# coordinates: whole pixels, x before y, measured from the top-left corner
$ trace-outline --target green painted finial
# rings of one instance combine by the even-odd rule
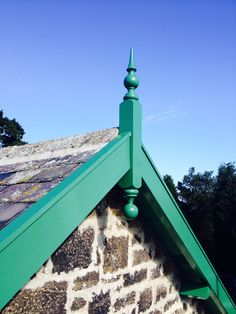
[[[123,211],[124,215],[127,220],[134,220],[138,215],[139,211],[137,207],[134,203],[134,200],[137,196],[139,191],[137,190],[139,189],[131,188],[130,189],[126,189],[124,190],[125,194],[124,196],[128,201],[128,203],[124,206]]]
[[[130,50],[130,55],[129,64],[127,70],[132,70],[136,71],[136,68],[134,64],[134,51],[132,47]]]
[[[135,76],[136,68],[134,64],[134,56],[133,49],[132,47],[130,51],[130,55],[129,64],[127,70],[128,74],[125,78],[124,80],[124,84],[128,91],[124,97],[124,100],[130,99],[137,100],[139,99],[135,93],[135,90],[138,86],[139,83],[137,77]]]

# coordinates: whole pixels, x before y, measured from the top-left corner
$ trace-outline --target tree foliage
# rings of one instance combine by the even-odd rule
[[[167,174],[163,176],[163,178],[167,186],[175,200],[178,201],[178,193],[175,185],[172,176],[171,176]]]
[[[4,117],[4,115],[3,110],[0,110],[0,147],[4,147],[16,145],[22,145],[27,143],[22,140],[22,139],[25,133],[24,130],[20,124],[14,119],[9,119],[8,117]]]
[[[215,252],[214,243],[214,211],[212,206],[212,202],[214,193],[215,183],[215,179],[213,176],[213,172],[209,171],[205,171],[203,174],[199,173],[195,173],[195,169],[190,167],[188,175],[185,175],[182,182],[178,182],[177,188],[179,193],[180,206],[184,214],[192,227],[193,231],[198,235],[198,238],[204,248],[208,252],[208,256],[212,259],[214,258],[214,250]]]
[[[190,168],[188,174],[184,176],[182,182],[179,182],[175,188],[172,177],[167,174],[164,178],[166,183],[180,207],[190,225],[207,254],[232,296],[236,300],[236,218],[236,168],[234,163],[221,164],[215,177],[212,171],[206,171],[203,173],[196,173],[194,167]]]
[[[220,166],[218,172],[216,179],[216,187],[214,197],[215,225],[216,233],[215,231],[216,251],[215,262],[218,268],[223,275],[228,281],[230,274],[234,273],[235,277],[235,289],[234,293],[236,298],[236,169],[234,163],[228,163]]]

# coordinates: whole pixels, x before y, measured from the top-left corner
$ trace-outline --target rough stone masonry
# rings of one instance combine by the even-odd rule
[[[87,218],[69,237],[58,249],[30,281],[3,310],[2,314],[19,313],[51,313],[55,314],[72,313],[85,313],[94,314],[117,313],[133,314],[142,313],[155,314],[208,313],[203,308],[200,301],[180,298],[179,291],[181,277],[174,263],[165,251],[158,239],[154,239],[150,231],[141,218],[129,223],[123,218],[121,209],[123,205],[121,195],[113,190],[94,210]]]

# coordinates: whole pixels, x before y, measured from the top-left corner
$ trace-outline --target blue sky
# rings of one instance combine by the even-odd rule
[[[0,107],[9,118],[14,118],[21,123],[26,132],[25,140],[32,142],[89,132],[118,125],[118,115],[119,105],[125,93],[123,82],[126,72],[130,47],[134,47],[137,72],[140,82],[137,92],[143,108],[143,141],[160,172],[171,174],[176,181],[181,180],[191,166],[195,166],[197,171],[216,170],[221,162],[236,161],[236,2],[232,0],[134,0],[89,0],[21,1],[0,0]]]

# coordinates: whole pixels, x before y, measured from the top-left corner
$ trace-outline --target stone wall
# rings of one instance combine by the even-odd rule
[[[158,314],[205,313],[199,304],[189,299],[181,299],[179,294],[180,278],[174,263],[161,246],[160,242],[153,239],[149,229],[140,218],[135,221],[128,223],[122,216],[121,207],[123,206],[120,195],[113,191],[96,208],[85,221],[81,224],[52,256],[24,288],[5,308],[1,313],[51,313],[55,314],[70,313],[92,313],[96,314],[115,313],[135,314],[139,313]]]

